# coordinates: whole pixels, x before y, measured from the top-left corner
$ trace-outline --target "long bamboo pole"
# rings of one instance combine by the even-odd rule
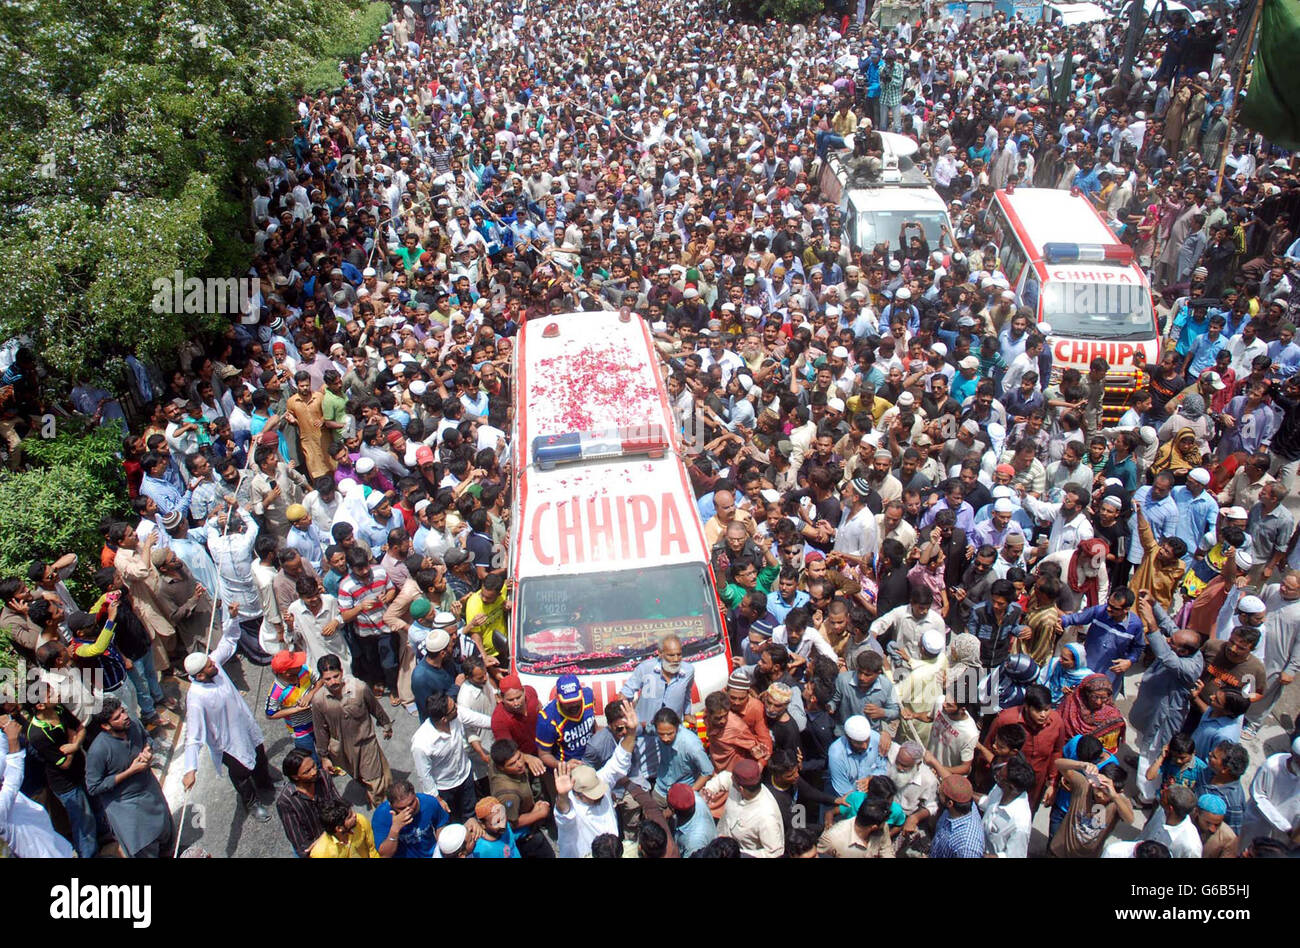
[[[1234,82],[1232,107],[1229,113],[1227,128],[1221,146],[1216,178],[1215,195],[1222,195],[1223,179],[1227,156],[1231,150],[1236,118],[1239,109],[1240,97],[1246,71],[1251,61],[1262,10],[1267,0],[1255,0],[1254,7],[1244,43]]]

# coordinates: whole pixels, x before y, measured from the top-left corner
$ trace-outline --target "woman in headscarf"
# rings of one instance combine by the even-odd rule
[[[968,669],[981,669],[979,639],[971,633],[963,632],[953,637],[949,645],[947,681],[951,682],[956,680]]]
[[[1105,674],[1093,673],[1085,677],[1071,694],[1067,696],[1058,709],[1064,722],[1067,741],[1075,736],[1092,736],[1098,739],[1109,754],[1116,754],[1125,737],[1126,723],[1122,713],[1115,704],[1113,698],[1113,686]]]
[[[1068,643],[1062,646],[1057,657],[1053,659],[1043,668],[1039,682],[1049,688],[1053,705],[1058,705],[1093,672],[1087,665],[1087,658],[1083,646],[1078,643]]]
[[[1208,455],[1210,437],[1215,433],[1215,426],[1211,417],[1207,414],[1205,397],[1198,391],[1189,391],[1176,402],[1176,406],[1157,431],[1157,436],[1162,443],[1179,436],[1185,428],[1190,428],[1195,435],[1200,452]]]
[[[1189,472],[1194,468],[1200,467],[1202,454],[1199,446],[1196,432],[1190,426],[1183,426],[1173,438],[1161,446],[1151,467],[1151,473],[1156,474],[1168,472],[1174,479],[1177,484],[1185,484]],[[1188,396],[1189,400],[1194,397],[1200,396]]]

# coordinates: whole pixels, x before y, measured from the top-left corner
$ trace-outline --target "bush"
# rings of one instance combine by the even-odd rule
[[[84,607],[99,595],[91,580],[98,567],[102,539],[97,528],[103,516],[125,516],[129,510],[123,473],[116,453],[120,448],[121,431],[118,425],[90,428],[69,420],[54,439],[27,438],[24,443],[24,454],[32,469],[25,472],[0,476],[0,510],[7,514],[0,518],[0,575],[24,575],[32,559],[53,560],[71,551],[79,556],[78,567],[68,581],[70,591]],[[0,646],[0,665],[5,650]]]
[[[327,42],[326,48],[320,57],[307,72],[303,80],[303,89],[310,93],[326,90],[338,90],[342,85],[342,75],[338,68],[338,62],[345,60],[356,62],[362,54],[379,40],[383,27],[392,18],[392,7],[386,2],[370,2],[355,16],[349,16]]]
[[[124,434],[119,422],[101,426],[90,426],[83,419],[60,419],[56,436],[50,440],[32,436],[24,440],[23,449],[25,461],[30,466],[47,470],[76,465],[84,468],[86,474],[98,484],[110,508],[103,513],[124,511],[127,505],[125,478],[119,455]]]
[[[108,506],[100,483],[78,464],[46,470],[33,470],[7,475],[0,482],[0,510],[11,512],[0,520],[0,575],[25,577],[28,564],[34,559],[52,560],[68,552],[76,553],[79,558],[78,568],[68,582],[69,588],[80,604],[87,607],[98,594],[90,581],[98,567],[102,539],[96,528],[102,516],[120,509],[119,505]]]

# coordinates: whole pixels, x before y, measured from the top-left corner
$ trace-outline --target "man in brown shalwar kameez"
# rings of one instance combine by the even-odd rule
[[[311,376],[306,371],[300,371],[295,376],[296,391],[286,402],[286,413],[296,422],[302,459],[312,479],[334,472],[334,465],[331,457],[332,431],[324,426],[323,402],[325,390],[311,391]]]
[[[333,654],[322,656],[318,664],[322,686],[311,702],[311,707],[316,745],[322,758],[322,768],[332,773],[346,772],[365,787],[372,808],[382,803],[392,778],[389,765],[378,744],[373,721],[382,725],[384,740],[392,738],[392,722],[368,685],[358,679],[345,677],[340,660]]]

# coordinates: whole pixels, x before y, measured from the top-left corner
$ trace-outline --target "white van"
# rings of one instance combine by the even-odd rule
[[[825,200],[838,202],[843,222],[843,237],[848,246],[869,249],[877,243],[887,242],[894,248],[898,244],[900,228],[907,221],[919,222],[931,249],[953,248],[952,228],[945,202],[911,159],[919,146],[911,138],[890,132],[880,132],[884,155],[877,166],[874,159],[857,159],[850,157],[853,152],[829,153],[822,166],[819,187]],[[848,136],[848,148],[853,147],[853,136]]]

